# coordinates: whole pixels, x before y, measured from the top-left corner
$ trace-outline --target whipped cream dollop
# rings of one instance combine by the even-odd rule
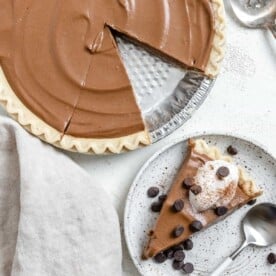
[[[203,166],[199,168],[195,177],[194,178],[195,185],[201,186],[202,190],[199,194],[196,195],[190,191],[189,196],[190,201],[193,207],[199,212],[203,211],[220,206],[225,206],[229,204],[235,195],[238,184],[239,176],[239,170],[235,165],[225,161],[221,160],[207,161]],[[220,167],[226,167],[229,169],[229,173],[225,178],[220,178],[217,176],[217,172]]]

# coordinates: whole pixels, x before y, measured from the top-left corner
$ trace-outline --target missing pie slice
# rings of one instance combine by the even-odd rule
[[[159,253],[179,244],[190,237],[194,233],[203,230],[227,216],[253,199],[261,195],[262,191],[259,189],[251,178],[247,176],[243,169],[238,167],[232,163],[230,156],[223,156],[217,148],[208,146],[203,140],[190,140],[188,152],[183,164],[170,190],[161,210],[160,215],[154,228],[150,233],[150,239],[147,246],[144,251],[143,256],[145,259],[156,256]]]
[[[147,145],[151,143],[150,137],[135,96],[133,88],[119,52],[114,35],[114,31],[125,36],[160,56],[175,62],[184,67],[199,71],[212,79],[218,74],[224,51],[224,9],[222,0],[165,0],[161,1],[151,0],[63,0],[22,1],[0,0],[1,14],[0,39],[0,102],[15,119],[31,132],[48,142],[68,150],[97,153],[112,152],[117,153],[125,149],[134,149],[141,145]]]

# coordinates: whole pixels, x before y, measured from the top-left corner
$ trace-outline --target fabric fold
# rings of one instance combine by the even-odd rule
[[[0,117],[0,237],[0,275],[27,276],[38,275],[42,276],[51,275],[121,275],[121,248],[119,223],[117,215],[108,197],[102,189],[96,185],[84,171],[70,159],[62,153],[50,146],[43,143],[27,133],[11,120]]]

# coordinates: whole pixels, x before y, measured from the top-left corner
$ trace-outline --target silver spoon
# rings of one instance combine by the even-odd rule
[[[253,245],[261,247],[265,247],[276,243],[276,205],[269,203],[264,203],[257,205],[248,211],[242,222],[245,239],[241,246],[218,266],[214,272],[209,275],[212,276],[221,276],[223,272],[234,260],[240,253],[241,251],[249,245]]]
[[[234,12],[236,16],[240,21],[242,23],[246,26],[252,28],[269,28],[275,38],[276,38],[276,0],[254,0],[254,4],[251,4],[252,0],[230,0],[230,3]]]

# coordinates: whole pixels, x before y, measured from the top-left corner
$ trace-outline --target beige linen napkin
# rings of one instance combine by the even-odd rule
[[[118,217],[107,196],[102,189],[92,182],[85,172],[66,156],[50,146],[43,143],[26,132],[11,120],[0,116],[0,275],[29,276],[62,276],[103,275],[114,276],[121,275],[121,246]]]

